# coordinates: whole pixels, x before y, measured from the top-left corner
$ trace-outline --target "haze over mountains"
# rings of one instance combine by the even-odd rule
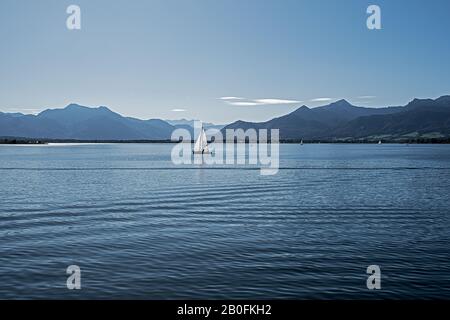
[[[437,99],[415,99],[405,106],[378,108],[370,108],[353,106],[345,100],[340,100],[322,107],[310,108],[303,106],[288,114],[265,122],[255,123],[251,122],[237,121],[226,126],[222,129],[280,129],[280,139],[330,140],[337,139],[343,140],[366,139],[400,139],[441,138],[450,137],[450,96],[443,96]],[[0,113],[0,137],[18,137],[38,139],[110,140],[168,140],[175,128],[185,128],[192,132],[193,120],[169,120],[165,121],[157,119],[143,120],[122,116],[105,107],[92,108],[71,104],[62,109],[48,109],[36,115],[26,115],[19,113]],[[211,124],[204,124],[206,129],[211,128],[218,130],[223,126]]]
[[[201,121],[199,120],[193,120],[181,119],[179,120],[165,120],[166,122],[170,124],[176,128],[181,128],[185,129],[189,131],[192,137],[196,135],[196,132],[194,132],[194,126],[200,126],[200,123],[203,128],[208,131],[208,133],[220,131],[224,126],[206,122],[199,122]]]

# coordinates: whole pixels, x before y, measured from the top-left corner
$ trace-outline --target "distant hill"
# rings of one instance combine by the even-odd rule
[[[443,96],[437,99],[415,99],[404,106],[380,108],[370,108],[354,106],[345,100],[340,100],[324,106],[313,108],[302,106],[289,114],[264,122],[253,122],[237,121],[224,127],[208,123],[203,124],[206,129],[220,130],[224,133],[226,129],[280,129],[280,139],[289,140],[335,140],[339,141],[358,140],[396,140],[442,138],[450,138],[450,96]],[[173,120],[165,121],[158,119],[143,120],[123,116],[103,106],[92,108],[73,103],[62,109],[48,109],[36,115],[27,115],[19,113],[0,113],[0,137],[17,137],[34,139],[111,140],[169,140],[175,128],[185,128],[193,134],[193,120]]]
[[[37,115],[29,115],[0,113],[0,136],[20,137],[50,139],[104,140],[158,140],[169,139],[174,128],[173,126],[162,120],[155,119],[149,120],[142,120],[124,117],[119,114],[112,111],[106,107],[91,108],[75,104],[71,104],[63,109],[49,109],[42,112]]]
[[[165,120],[166,122],[170,124],[176,128],[179,128],[184,129],[190,132],[192,138],[198,135],[198,133],[194,132],[194,125],[195,121],[200,121],[198,120],[194,120],[180,119],[178,120]],[[218,125],[211,123],[205,122],[201,123],[204,129],[207,130],[207,134],[209,137],[209,133],[214,133],[221,130],[224,126],[225,125]]]
[[[370,108],[354,106],[344,100],[340,100],[325,106],[314,108],[303,106],[289,114],[265,122],[255,123],[251,122],[237,121],[223,128],[223,130],[241,128],[245,130],[250,128],[261,129],[280,129],[280,139],[305,139],[318,140],[368,138],[376,139],[382,137],[390,139],[428,137],[448,137],[450,133],[450,96],[444,96],[435,100],[429,99],[415,99],[405,106],[380,108]]]
[[[177,120],[163,120],[166,122],[174,126],[189,126],[193,127],[195,121],[201,121],[199,120],[194,120],[181,119]],[[213,128],[220,129],[225,126],[223,125],[217,125],[212,123],[206,122],[202,122],[202,124],[205,129],[209,128]]]
[[[410,138],[427,137],[450,137],[450,96],[445,96],[435,100],[427,99],[415,99],[397,112],[392,114],[366,116],[355,119],[338,128],[333,131],[333,136],[340,137],[362,138],[363,137],[383,137],[387,138],[398,137]]]
[[[178,127],[188,128],[189,127],[193,128],[194,126],[195,121],[201,121],[199,120],[194,120],[180,119],[178,120],[163,120],[165,121],[173,126]],[[215,129],[219,130],[223,128],[225,125],[219,125],[212,123],[206,122],[202,122],[203,128],[206,130],[211,129]]]

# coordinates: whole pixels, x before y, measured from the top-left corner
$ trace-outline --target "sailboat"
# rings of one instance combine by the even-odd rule
[[[301,140],[300,145],[303,145],[303,140]]]
[[[202,128],[201,132],[196,141],[194,147],[193,154],[210,154],[209,147],[208,149],[207,137],[204,129]]]
[[[378,143],[379,145],[382,144],[381,140],[379,140]]]

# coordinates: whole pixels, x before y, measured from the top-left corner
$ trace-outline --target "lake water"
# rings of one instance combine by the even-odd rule
[[[131,298],[146,299],[211,298],[368,299],[391,298],[450,298],[450,145],[363,145],[313,144],[280,146],[280,171],[274,176],[262,176],[256,168],[247,166],[174,166],[170,159],[171,144],[81,144],[76,145],[20,146],[0,146],[0,299],[11,298]],[[73,264],[81,267],[81,290],[67,290],[66,285],[66,267]],[[381,290],[368,290],[366,268],[370,265],[379,265],[381,269]]]

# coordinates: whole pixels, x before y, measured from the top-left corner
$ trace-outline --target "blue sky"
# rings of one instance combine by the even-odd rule
[[[450,93],[450,0],[423,1],[405,0],[387,1],[289,0],[163,0],[159,1],[141,0],[42,0],[38,1],[2,0],[0,4],[0,111],[30,113],[49,108],[62,107],[72,102],[90,106],[105,105],[122,114],[142,118],[194,118],[224,124],[237,119],[260,121],[289,112],[303,104],[313,107],[327,103],[322,98],[338,99],[345,98],[356,105],[379,106],[404,104],[415,97],[436,97]],[[381,6],[382,30],[368,30],[366,26],[366,9],[371,3]],[[69,31],[66,27],[66,9],[72,3],[81,7],[81,30]],[[237,97],[246,99],[225,100],[220,97]]]

